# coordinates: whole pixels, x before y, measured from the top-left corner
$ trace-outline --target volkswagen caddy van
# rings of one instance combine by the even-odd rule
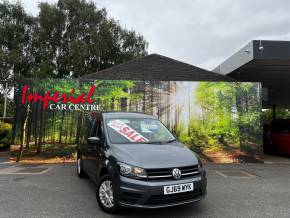
[[[159,120],[152,116],[140,113],[118,112],[105,112],[101,113],[96,113],[92,116],[88,116],[83,123],[80,134],[80,138],[77,150],[77,173],[79,177],[85,177],[89,176],[96,184],[96,199],[101,209],[110,213],[116,212],[120,207],[139,208],[160,208],[192,203],[199,201],[206,195],[206,188],[207,184],[206,173],[201,160],[197,155],[176,139],[173,135]]]

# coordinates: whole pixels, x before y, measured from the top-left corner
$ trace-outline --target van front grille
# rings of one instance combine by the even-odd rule
[[[174,179],[172,175],[172,172],[174,168],[160,168],[156,169],[146,169],[147,177],[147,179]],[[185,178],[190,177],[201,175],[201,171],[200,170],[199,165],[193,165],[191,166],[177,167],[181,172],[181,178]]]

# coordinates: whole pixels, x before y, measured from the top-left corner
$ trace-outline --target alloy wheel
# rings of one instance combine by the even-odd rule
[[[104,207],[109,208],[115,207],[114,206],[114,202],[113,191],[112,182],[110,180],[106,180],[104,181],[103,181],[99,188],[99,196],[100,200]]]

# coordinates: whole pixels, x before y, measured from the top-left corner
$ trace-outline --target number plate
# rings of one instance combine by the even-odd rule
[[[173,185],[168,186],[164,186],[164,195],[179,193],[193,191],[194,189],[194,184],[192,183],[187,183],[183,184]]]

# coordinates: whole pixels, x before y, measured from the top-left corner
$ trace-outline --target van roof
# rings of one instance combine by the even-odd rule
[[[141,118],[158,119],[155,117],[147,114],[136,112],[116,112],[112,111],[110,112],[101,112],[102,115],[104,119],[109,118]]]

